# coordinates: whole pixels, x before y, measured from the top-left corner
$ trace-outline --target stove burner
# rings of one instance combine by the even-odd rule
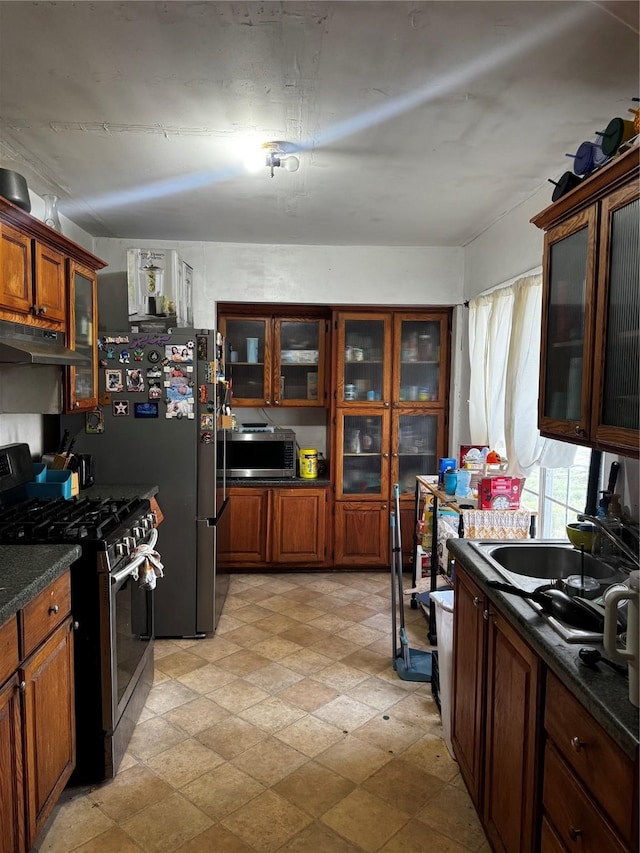
[[[0,543],[83,543],[104,541],[121,524],[136,514],[140,515],[146,511],[147,503],[141,499],[75,497],[69,500],[58,498],[49,500],[43,499],[31,499],[0,510]]]

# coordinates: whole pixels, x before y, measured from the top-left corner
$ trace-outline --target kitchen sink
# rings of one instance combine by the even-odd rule
[[[595,605],[601,604],[601,597],[607,587],[624,579],[628,576],[607,563],[588,554],[583,554],[568,543],[540,540],[528,540],[510,543],[477,540],[470,543],[506,581],[523,590],[530,592],[557,585],[562,589],[562,581],[572,575],[580,575],[584,558],[584,575],[594,578],[599,585],[593,601]],[[538,604],[529,600],[530,605],[569,643],[602,642],[602,634],[572,627],[543,612]]]
[[[528,541],[520,544],[484,543],[475,543],[481,552],[497,563],[508,572],[542,580],[561,580],[573,575],[581,575],[583,554],[572,546],[562,543],[536,542]],[[612,567],[588,554],[584,554],[584,574],[610,585],[619,575]]]

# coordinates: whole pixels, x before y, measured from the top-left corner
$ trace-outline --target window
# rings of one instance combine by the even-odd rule
[[[537,538],[566,539],[566,524],[575,521],[577,514],[584,512],[587,494],[591,452],[589,448],[577,447],[574,463],[571,467],[550,469],[539,467],[527,477],[523,493],[523,504],[532,509],[538,508]]]

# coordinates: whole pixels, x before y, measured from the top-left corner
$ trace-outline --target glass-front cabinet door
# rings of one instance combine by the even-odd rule
[[[596,209],[593,205],[552,229],[546,235],[544,256],[546,292],[543,297],[542,340],[543,358],[541,364],[539,416],[541,430],[572,439],[577,442],[589,435],[591,400],[593,393],[592,376],[588,366],[593,347],[594,306],[596,247]]]
[[[68,335],[70,348],[87,359],[86,364],[69,367],[66,376],[66,410],[72,412],[96,409],[98,402],[98,371],[96,351],[97,311],[97,282],[95,272],[72,261],[69,266],[69,324]]]
[[[368,315],[343,313],[339,315],[337,326],[337,382],[336,393],[338,405],[349,404],[358,405],[364,402],[377,405],[390,406],[390,384],[392,357],[391,344],[391,315],[373,313]]]
[[[399,484],[400,497],[415,496],[416,476],[437,471],[437,461],[444,453],[444,411],[428,413],[417,408],[412,410],[394,410],[392,418],[391,445],[391,481]]]
[[[603,201],[601,215],[601,258],[608,258],[608,264],[602,264],[599,277],[595,351],[603,356],[594,360],[594,386],[598,394],[593,415],[593,432],[597,442],[629,448],[637,452],[640,423],[640,408],[638,370],[640,362],[640,288],[638,284],[638,271],[640,267],[639,231],[640,219],[640,204],[637,181],[611,194]]]
[[[225,340],[226,350],[226,366],[231,380],[233,405],[258,406],[271,405],[271,375],[269,358],[271,338],[271,323],[269,318],[237,317],[221,318],[220,329]]]
[[[292,319],[275,319],[275,337],[273,375],[273,400],[275,405],[318,406],[325,406],[325,346],[327,330],[327,321],[323,319]]]
[[[353,497],[363,500],[387,498],[389,487],[389,415],[386,410],[374,415],[364,406],[339,411],[337,419],[336,445],[337,451],[336,480],[336,498]]]
[[[443,396],[447,394],[444,385],[443,372],[445,365],[441,363],[441,352],[446,352],[446,317],[408,313],[394,316],[394,361],[392,395],[393,403],[397,402],[442,404]]]

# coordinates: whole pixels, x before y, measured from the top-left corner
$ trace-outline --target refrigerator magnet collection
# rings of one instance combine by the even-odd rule
[[[99,343],[99,406],[95,412],[60,417],[60,429],[69,428],[76,437],[76,450],[93,454],[97,484],[120,486],[155,484],[165,520],[158,528],[158,549],[165,567],[163,582],[155,591],[155,635],[159,637],[198,637],[214,631],[223,600],[224,579],[216,580],[217,544],[219,532],[228,526],[228,503],[223,465],[217,465],[217,454],[225,451],[215,439],[219,416],[226,414],[229,391],[224,375],[223,340],[213,331],[177,327],[169,332],[136,333],[131,331],[103,331]],[[78,426],[79,417],[84,417],[84,428]]]

